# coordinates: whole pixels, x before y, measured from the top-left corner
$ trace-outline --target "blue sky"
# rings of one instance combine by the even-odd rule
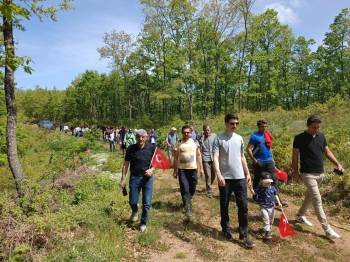
[[[114,29],[123,30],[136,36],[140,32],[143,21],[142,7],[137,0],[74,0],[74,10],[59,14],[59,22],[52,22],[48,20],[41,22],[35,18],[25,23],[26,31],[22,32],[16,32],[17,54],[29,56],[33,59],[32,66],[34,72],[30,75],[26,74],[20,70],[16,72],[17,87],[26,89],[38,86],[49,88],[66,89],[72,80],[87,69],[103,72],[109,72],[106,60],[100,60],[96,49],[103,45],[102,38],[105,32],[109,32]],[[318,44],[322,43],[323,36],[328,30],[329,25],[342,8],[350,7],[350,0],[255,0],[254,13],[263,11],[268,8],[275,8],[279,13],[280,22],[289,24],[295,34],[315,39]]]

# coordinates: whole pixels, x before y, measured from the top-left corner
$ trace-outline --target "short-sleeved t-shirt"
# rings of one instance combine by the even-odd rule
[[[176,150],[178,150],[178,168],[181,169],[197,169],[197,161],[196,157],[198,145],[194,140],[190,138],[185,142],[181,142],[178,146]]]
[[[264,187],[260,186],[255,189],[255,191],[256,195],[254,195],[254,199],[258,204],[264,208],[271,208],[275,206],[275,202],[276,196],[278,192],[275,186],[272,185],[268,187]]]
[[[324,172],[324,164],[323,166],[324,159],[324,155],[325,147],[327,146],[327,142],[323,133],[319,133],[313,136],[305,131],[294,138],[293,147],[299,149],[300,155],[300,172],[303,173],[319,174]]]
[[[258,161],[271,161],[272,159],[272,157],[271,148],[267,147],[266,142],[264,137],[264,133],[260,132],[255,132],[250,136],[249,143],[250,144],[254,146],[253,150],[254,156]]]
[[[214,143],[213,152],[219,152],[219,165],[220,171],[222,175],[225,179],[241,179],[245,178],[242,163],[242,156],[244,149],[244,145],[243,138],[239,135],[234,132],[231,136],[225,133],[217,135]]]
[[[130,170],[131,176],[143,176],[145,173],[150,167],[151,161],[155,150],[155,146],[150,144],[146,143],[142,149],[136,144],[130,145],[127,149],[125,157],[125,161],[129,161],[130,163]]]

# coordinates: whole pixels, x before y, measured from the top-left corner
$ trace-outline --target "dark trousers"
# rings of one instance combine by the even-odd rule
[[[115,141],[113,141],[109,140],[110,152],[114,152],[115,150]]]
[[[273,185],[276,186],[277,186],[275,174],[275,165],[273,161],[272,160],[270,161],[258,161],[258,163],[253,166],[254,177],[253,182],[253,186],[254,190],[257,186],[258,187],[262,172],[268,172],[271,174],[273,181],[274,179]]]
[[[246,178],[242,179],[225,179],[225,186],[223,187],[219,186],[220,200],[221,225],[223,232],[230,232],[229,216],[228,212],[229,204],[232,193],[234,193],[238,210],[239,232],[240,238],[246,237],[248,232],[248,206],[247,193],[247,189]]]
[[[138,204],[140,191],[142,190],[142,212],[140,225],[146,225],[148,218],[148,212],[151,207],[152,200],[153,186],[153,180],[154,180],[153,176],[149,177],[150,176],[132,176],[130,177],[129,186],[130,190],[129,197],[129,203],[133,212],[137,212],[138,210]]]
[[[212,193],[212,189],[211,186],[213,183],[215,179],[215,174],[213,161],[207,162],[208,161],[203,161],[203,167],[205,176],[206,188],[207,193]]]
[[[178,176],[180,188],[181,195],[183,203],[184,206],[186,210],[191,208],[192,202],[192,198],[195,193],[198,179],[197,174],[197,170],[195,169],[178,169]]]

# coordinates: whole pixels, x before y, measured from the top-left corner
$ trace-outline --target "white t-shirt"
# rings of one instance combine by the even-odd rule
[[[220,171],[222,175],[225,179],[241,179],[245,178],[242,164],[241,160],[241,156],[244,151],[244,145],[243,138],[239,135],[235,133],[231,135],[224,133],[217,135],[217,136],[214,142],[213,151],[215,152],[219,151],[219,165]]]
[[[177,146],[176,150],[178,150],[178,168],[181,169],[197,169],[197,158],[196,160],[197,148],[198,146],[194,140],[190,138],[186,142],[182,142]]]
[[[113,131],[111,134],[110,132],[109,139],[110,141],[114,141],[115,135],[115,134]]]

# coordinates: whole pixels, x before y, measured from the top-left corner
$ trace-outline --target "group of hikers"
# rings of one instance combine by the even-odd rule
[[[68,125],[61,122],[59,125],[59,131],[62,132],[66,133],[70,132],[73,136],[78,137],[83,137],[85,133],[91,131],[91,130],[92,129],[85,125],[80,125],[75,127],[73,126],[69,127]]]
[[[136,144],[136,135],[137,130],[132,130],[131,128],[127,128],[123,126],[124,127],[118,128],[110,127],[102,128],[103,140],[108,141],[109,143],[110,152],[114,152],[116,148],[116,145],[120,145],[120,149],[121,149],[124,156],[127,149],[130,145]],[[149,142],[153,145],[157,144],[156,143],[157,137],[156,133],[153,128],[148,134],[149,140]]]
[[[181,141],[177,135],[176,128],[172,128],[166,138],[168,154],[173,163],[173,176],[178,179],[184,211],[184,223],[190,223],[192,216],[192,200],[195,194],[199,176],[204,174],[207,196],[212,198],[212,186],[216,178],[218,184],[222,234],[227,239],[232,239],[229,215],[229,204],[233,193],[234,195],[238,213],[238,222],[239,238],[247,249],[256,246],[248,233],[248,198],[247,191],[249,190],[260,207],[264,233],[264,239],[268,240],[272,238],[271,231],[274,219],[275,206],[286,207],[287,203],[280,201],[278,187],[275,174],[276,169],[272,151],[272,136],[268,129],[268,123],[264,120],[257,120],[257,131],[251,134],[246,150],[247,154],[252,162],[254,178],[251,177],[244,151],[244,145],[243,138],[236,132],[239,125],[239,116],[234,113],[229,113],[224,117],[225,131],[217,135],[212,133],[209,125],[203,125],[203,132],[200,137],[191,125],[184,125],[181,130],[182,136]],[[319,116],[313,115],[307,119],[305,131],[295,137],[293,143],[292,164],[293,178],[297,181],[302,180],[306,187],[305,197],[302,205],[296,215],[296,222],[311,226],[313,224],[304,216],[311,203],[328,239],[341,238],[328,223],[323,208],[319,187],[324,175],[324,155],[333,163],[339,172],[344,172],[343,167],[337,160],[327,145],[325,136],[320,132],[321,120]],[[140,225],[140,231],[145,231],[148,219],[148,212],[151,206],[155,168],[150,165],[156,149],[155,143],[151,143],[150,136],[144,129],[139,129],[134,131],[136,143],[127,146],[120,185],[125,192],[128,172],[130,168],[129,191],[129,203],[132,211],[130,219],[134,224],[138,219],[138,205],[140,192],[142,191],[142,211]]]

